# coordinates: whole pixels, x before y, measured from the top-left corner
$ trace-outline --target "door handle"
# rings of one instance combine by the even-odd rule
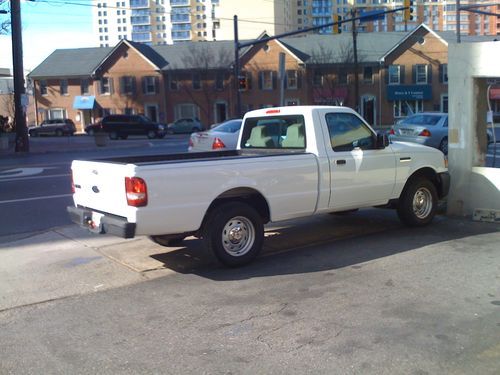
[[[346,160],[342,159],[338,159],[337,161],[336,159],[336,164],[339,165],[344,165],[346,164]]]

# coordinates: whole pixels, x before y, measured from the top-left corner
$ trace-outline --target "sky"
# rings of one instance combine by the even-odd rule
[[[32,70],[56,49],[64,48],[97,47],[97,41],[92,32],[92,0],[41,0],[29,1],[21,0],[21,13],[23,36],[23,58],[25,70]],[[10,35],[0,35],[0,68],[12,68],[12,48]],[[0,9],[8,10],[10,5],[8,1],[1,1]],[[11,16],[10,14],[0,15],[0,21]]]

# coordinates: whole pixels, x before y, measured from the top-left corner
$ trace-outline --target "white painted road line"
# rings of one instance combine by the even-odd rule
[[[8,200],[0,201],[0,204],[13,203],[28,201],[41,200],[50,199],[67,197],[71,197],[73,195],[71,194],[61,194],[63,195],[46,196],[29,198],[17,199],[12,200]]]
[[[70,174],[60,174],[56,175],[36,176],[31,177],[27,177],[11,178],[7,179],[3,178],[0,177],[0,183],[3,182],[7,182],[18,181],[36,179],[53,178],[64,177],[68,177],[72,175]]]

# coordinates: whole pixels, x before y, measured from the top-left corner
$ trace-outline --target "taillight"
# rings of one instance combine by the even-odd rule
[[[419,136],[430,137],[431,135],[430,131],[426,129],[424,129],[419,135]]]
[[[127,205],[137,207],[146,206],[148,202],[147,195],[147,187],[146,182],[142,179],[138,177],[125,177],[125,184],[127,201]]]
[[[395,135],[395,131],[392,127],[389,132],[390,135]]]
[[[222,149],[226,147],[222,140],[216,137],[213,142],[212,147],[213,150],[220,149]]]

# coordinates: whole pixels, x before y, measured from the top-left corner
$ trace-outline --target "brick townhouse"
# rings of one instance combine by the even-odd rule
[[[247,77],[245,89],[240,91],[243,111],[280,104],[280,86],[278,76],[279,54],[285,54],[285,75],[283,96],[285,105],[320,104],[356,107],[368,122],[376,126],[391,124],[397,119],[418,111],[447,111],[447,51],[449,43],[454,43],[456,36],[449,32],[435,33],[423,24],[410,32],[359,33],[357,39],[358,51],[358,101],[356,96],[352,39],[350,34],[289,37],[258,44],[240,51],[241,74]],[[184,117],[198,117],[205,126],[236,116],[237,83],[233,81],[232,70],[234,47],[232,41],[205,42],[189,42],[172,45],[153,46],[122,40],[113,48],[92,48],[56,50],[29,75],[35,86],[35,104],[38,123],[47,118],[67,117],[73,119],[81,131],[87,125],[110,113],[143,113],[155,121],[168,122]],[[463,42],[492,39],[493,37],[463,37]],[[493,104],[499,110],[498,100]]]

